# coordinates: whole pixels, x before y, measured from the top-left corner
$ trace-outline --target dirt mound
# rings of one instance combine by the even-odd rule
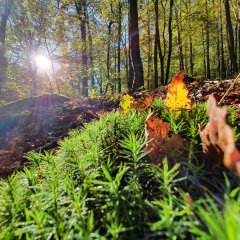
[[[111,103],[107,100],[101,99],[89,99],[85,100],[77,99],[71,99],[58,95],[43,95],[43,96],[25,99],[3,106],[0,110],[0,177],[4,178],[13,172],[22,168],[26,160],[23,155],[32,150],[39,151],[48,150],[57,147],[57,142],[65,136],[66,136],[69,131],[93,120],[94,119],[98,119],[101,113],[115,109],[119,105],[116,103]]]

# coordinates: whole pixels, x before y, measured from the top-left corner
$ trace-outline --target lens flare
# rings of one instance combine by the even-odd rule
[[[51,66],[51,61],[46,57],[42,55],[39,55],[35,57],[35,62],[38,68],[43,69],[41,70],[46,70],[50,68]]]

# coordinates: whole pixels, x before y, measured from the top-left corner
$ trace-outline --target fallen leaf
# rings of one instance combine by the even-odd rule
[[[150,96],[149,96],[145,98],[135,99],[131,96],[127,94],[123,96],[121,101],[120,102],[120,110],[121,110],[125,112],[129,111],[131,109],[136,109],[141,111],[145,111],[147,108],[151,107],[153,100],[154,99]]]
[[[171,111],[179,111],[184,109],[185,110],[191,110],[192,106],[191,100],[189,96],[188,98],[188,91],[185,84],[183,80],[184,78],[184,72],[182,71],[180,71],[172,80],[168,87],[168,90],[165,102],[165,106]]]
[[[133,103],[134,98],[131,96],[127,94],[123,96],[120,102],[120,106],[121,110],[126,111],[127,111],[131,108],[131,104]]]
[[[142,100],[142,98],[138,100],[134,100],[132,104],[131,103],[131,108],[136,109],[140,109],[138,110],[144,111],[149,108],[151,107],[153,100],[154,99],[150,96],[146,97],[148,98],[143,98]]]
[[[145,122],[145,134],[147,138],[149,141],[145,148],[145,150],[154,164],[158,164],[161,163],[164,158],[165,157],[180,156],[182,153],[186,144],[186,140],[182,139],[180,135],[176,134],[170,138],[168,138],[168,134],[170,130],[170,128],[169,124],[162,121],[162,119],[154,117],[154,115],[159,111],[157,111],[150,115],[149,115]]]
[[[235,142],[233,131],[230,126],[226,124],[227,115],[227,111],[226,107],[220,108],[217,106],[217,102],[212,94],[207,101],[207,111],[209,118],[207,125],[201,130],[200,128],[200,134],[204,155],[206,161],[209,166],[215,169],[220,167],[223,163],[227,168],[232,170],[235,169],[240,174],[240,153],[236,147]]]

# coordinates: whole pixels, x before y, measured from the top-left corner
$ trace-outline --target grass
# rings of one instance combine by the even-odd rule
[[[184,112],[177,118],[164,107],[161,101],[155,101],[154,105],[152,110],[160,110],[162,119],[171,125],[171,135],[178,133],[189,141],[186,154],[180,158],[177,156],[164,160],[160,166],[152,165],[147,155],[143,150],[146,143],[144,132],[144,121],[148,114],[132,111],[125,113],[114,112],[104,116],[98,121],[93,122],[83,128],[71,132],[67,138],[60,142],[60,148],[56,153],[48,152],[44,154],[30,153],[28,157],[31,164],[20,172],[15,173],[6,180],[0,181],[0,239],[131,239],[240,239],[240,196],[239,177],[223,168],[218,171],[213,171],[205,166],[202,155],[198,128],[198,124],[205,125],[207,121],[205,105],[195,105],[191,112]],[[236,135],[239,141],[239,131],[237,125],[239,118],[234,109],[230,109],[229,123],[235,128]]]

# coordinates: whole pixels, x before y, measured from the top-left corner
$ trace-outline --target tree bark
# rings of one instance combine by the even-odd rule
[[[159,37],[159,25],[158,20],[159,15],[158,11],[158,0],[156,0],[154,1],[155,15],[155,28],[154,45],[154,87],[157,88],[158,86],[158,44],[160,40]]]
[[[87,22],[87,26],[88,30],[87,32],[89,44],[89,61],[91,69],[90,77],[91,79],[91,86],[93,89],[95,85],[94,76],[94,65],[93,61],[94,63],[93,52],[93,43],[92,34],[90,26],[90,22],[88,12],[87,13],[86,17]]]
[[[181,11],[180,9],[176,9],[176,15],[177,31],[178,46],[179,52],[179,68],[180,70],[184,70],[184,66],[183,49],[182,43],[181,28],[180,22],[181,20]],[[179,13],[180,15],[180,16],[178,15]]]
[[[110,82],[110,59],[111,43],[111,32],[112,26],[114,22],[112,21],[110,21],[108,25],[108,38],[107,53],[107,64],[106,62],[107,70],[107,77],[109,84]]]
[[[133,71],[133,81],[132,86],[130,86],[132,90],[136,90],[144,85],[143,66],[141,57],[140,53],[139,38],[138,17],[138,1],[136,0],[129,0],[128,7],[129,5],[129,29],[130,49],[130,58],[131,62],[130,63],[132,67]]]
[[[172,25],[173,9],[174,1],[172,0],[170,0],[170,8],[168,24],[168,29],[169,41],[168,54],[166,70],[165,84],[167,84],[168,80],[169,80],[169,76],[171,64],[172,48]]]
[[[5,55],[6,34],[7,26],[7,22],[9,18],[10,13],[13,6],[14,0],[5,0],[5,3],[3,9],[3,14],[1,15],[0,28],[0,96],[1,98],[3,88],[3,84],[6,79],[7,63],[7,59]]]
[[[87,4],[86,0],[75,0],[75,5],[78,15],[80,22],[81,38],[83,47],[82,48],[82,75],[83,73],[82,82],[82,94],[84,97],[88,97],[88,75],[87,71],[88,63],[87,42],[87,34],[86,30],[87,26]]]
[[[207,79],[211,79],[210,61],[210,41],[209,24],[209,14],[208,5],[208,1],[206,1],[206,17],[207,15],[206,23],[206,27],[205,25],[206,31],[206,75]]]
[[[234,36],[232,24],[230,11],[229,0],[224,0],[225,11],[226,17],[226,21],[228,36],[228,41],[229,55],[232,67],[232,72],[230,73],[234,74],[237,73],[238,69],[236,55],[234,49]]]
[[[160,71],[161,69],[160,77],[160,81],[163,86],[164,82],[164,56],[161,45],[161,42],[159,30],[159,17],[158,0],[155,0],[154,4],[155,12],[155,19],[158,20],[154,23],[156,24],[155,26],[157,43],[159,56],[160,64]]]
[[[151,31],[150,20],[151,22],[150,13],[150,8],[148,3],[148,13],[147,11],[148,17],[147,27],[148,39],[148,48],[147,65],[147,88],[149,89],[151,88],[153,84],[152,83],[152,44],[151,35]],[[148,2],[149,4],[149,1]]]
[[[118,5],[118,38],[117,55],[117,79],[118,89],[118,93],[120,93],[122,88],[121,83],[121,46],[122,30],[122,4],[120,0],[119,0]]]

